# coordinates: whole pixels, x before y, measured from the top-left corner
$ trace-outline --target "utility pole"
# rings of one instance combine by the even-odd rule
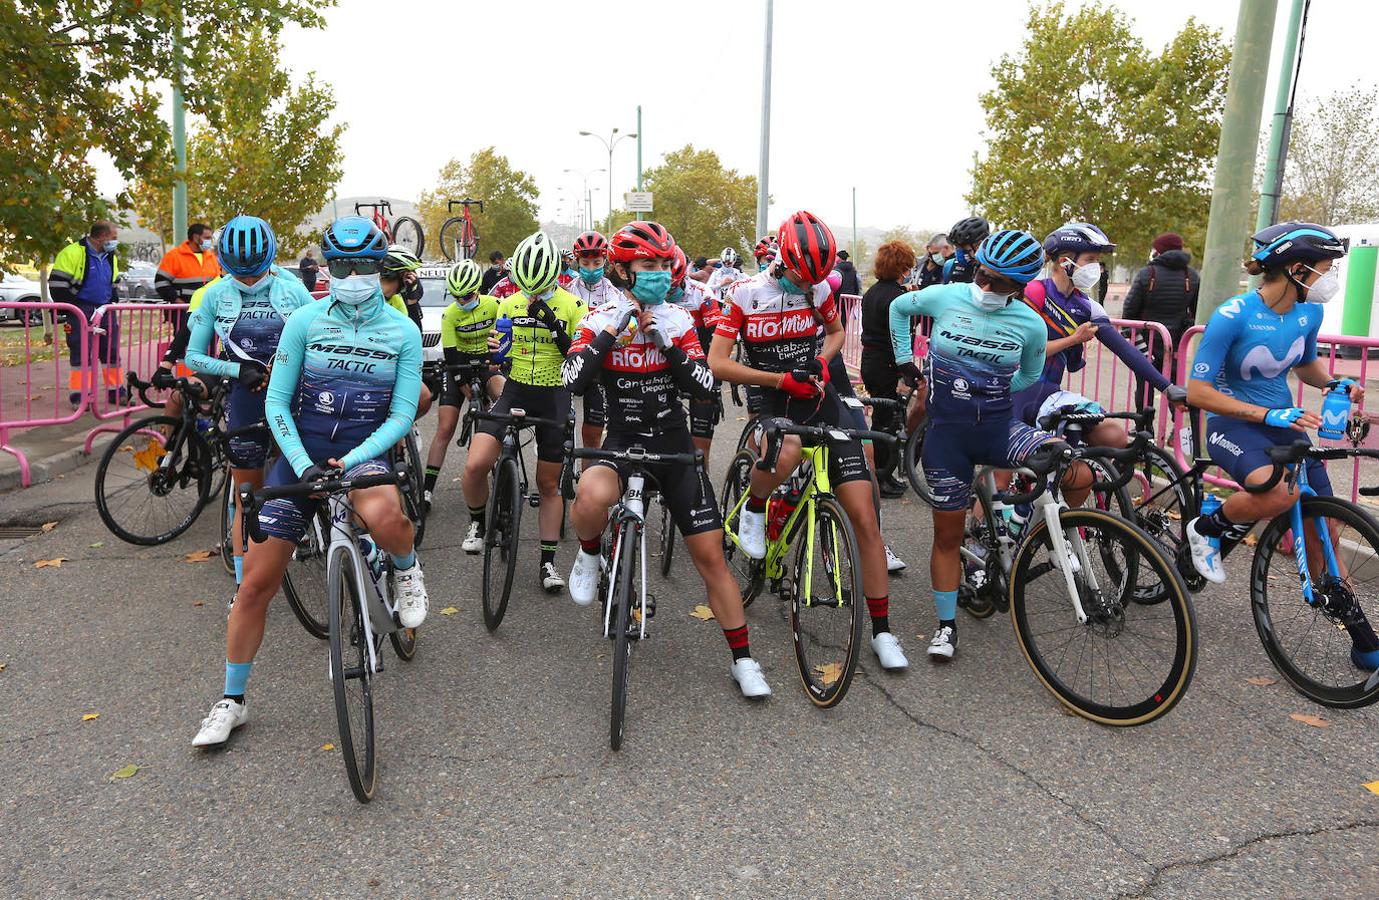
[[[172,241],[174,245],[184,238],[187,226],[187,209],[185,107],[182,90],[182,57],[180,23],[173,42],[175,64],[172,88],[172,128],[175,166],[173,176],[173,212]]]
[[[642,110],[641,105],[636,106],[637,120],[637,126],[636,130],[637,138],[637,172],[636,183],[638,192],[643,191],[643,178],[642,145],[643,141]]]
[[[760,134],[760,149],[758,179],[758,195],[756,217],[757,238],[767,233],[767,211],[769,184],[770,99],[771,95],[773,0],[766,0],[766,6]]]
[[[1222,301],[1239,293],[1241,248],[1248,229],[1254,170],[1277,0],[1240,0],[1224,114],[1222,122],[1202,272],[1201,301],[1198,305],[1197,322],[1204,325]]]
[[[852,186],[852,242],[850,252],[851,256],[856,256],[858,252],[857,225],[856,202],[856,187]]]
[[[1293,117],[1293,99],[1296,94],[1297,75],[1300,71],[1306,16],[1311,0],[1293,0],[1286,37],[1278,67],[1278,81],[1273,119],[1270,130],[1270,146],[1267,158],[1256,228],[1260,230],[1275,223],[1277,219]]]

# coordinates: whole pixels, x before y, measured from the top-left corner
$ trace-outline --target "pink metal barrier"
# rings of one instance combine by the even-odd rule
[[[855,384],[860,384],[860,364],[862,348],[861,341],[861,296],[845,294],[839,296],[843,306],[842,312],[845,323],[845,334],[842,355],[846,369]]]
[[[1086,396],[1112,412],[1138,409],[1140,404],[1136,397],[1136,379],[1128,366],[1100,341],[1095,339],[1083,345],[1087,364],[1079,371],[1065,375],[1064,388]],[[1171,334],[1163,324],[1148,321],[1113,319],[1112,324],[1123,332],[1128,332],[1128,337],[1142,353],[1151,358],[1161,360],[1158,369],[1172,382],[1174,360]],[[1159,443],[1163,444],[1167,436],[1171,419],[1167,412],[1167,401],[1155,391],[1154,401],[1161,413],[1156,419],[1156,433]]]
[[[98,420],[112,424],[99,424],[87,433],[84,451],[89,454],[97,436],[102,433],[117,432],[126,427],[132,414],[147,409],[135,392],[127,395],[123,389],[126,372],[133,372],[144,382],[151,378],[187,309],[185,304],[156,304],[127,303],[105,305],[96,311],[91,323],[89,362],[94,386],[98,375],[105,390],[92,390],[91,413]],[[115,386],[113,395],[110,387],[112,380]]]
[[[0,450],[12,454],[18,461],[22,486],[27,487],[31,482],[29,461],[25,453],[10,443],[12,433],[19,430],[66,424],[81,418],[88,410],[91,392],[81,389],[76,404],[69,402],[68,393],[74,376],[79,387],[84,373],[89,371],[89,323],[78,307],[62,303],[25,303],[0,303],[22,322],[22,357],[12,366],[8,360],[0,360]],[[69,353],[64,337],[64,328],[74,329],[81,364],[73,368],[69,362]],[[48,349],[42,338],[42,316],[54,322],[51,360],[41,359]]]

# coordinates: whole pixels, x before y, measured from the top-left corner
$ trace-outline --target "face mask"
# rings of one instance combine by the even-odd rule
[[[1010,302],[1010,296],[991,292],[983,291],[976,301],[977,305],[984,311],[991,312],[1004,308]]]
[[[554,286],[531,298],[534,300],[538,300],[546,302],[553,298],[555,292],[555,288]],[[533,295],[527,295],[530,297]]]
[[[361,275],[355,274],[342,279],[333,279],[330,288],[332,297],[336,300],[350,306],[359,306],[381,291],[379,274],[367,275]]]
[[[1307,288],[1305,302],[1326,303],[1337,295],[1340,289],[1338,272],[1334,266],[1323,274]],[[1309,267],[1309,271],[1317,271]]]
[[[470,312],[477,308],[479,304],[479,298],[477,294],[468,302],[458,302],[457,300],[460,309],[466,312]]]
[[[104,242],[102,246],[105,253],[113,253],[118,248],[119,244],[118,240],[108,240]]]
[[[201,240],[200,246],[202,251],[210,251],[213,249],[214,243],[211,239]]]
[[[586,269],[582,267],[579,270],[579,274],[582,281],[586,284],[591,286],[598,283],[603,277],[605,270],[605,266],[600,266],[595,269]]]
[[[242,295],[249,296],[254,296],[263,293],[268,290],[271,285],[272,279],[272,275],[266,275],[252,285],[246,284],[236,279],[231,279],[234,285]]]
[[[667,302],[676,303],[680,303],[685,296],[685,291],[683,287],[673,287]]]
[[[671,286],[671,272],[664,271],[645,271],[637,273],[631,291],[634,297],[644,305],[649,306],[658,305],[665,302]]]
[[[791,280],[788,277],[782,276],[777,278],[777,283],[786,294],[797,296],[804,296],[806,291],[798,286]]]
[[[945,259],[941,253],[934,253],[929,256],[934,265],[940,266],[944,264]]]
[[[1075,267],[1068,271],[1073,263],[1069,262],[1064,264],[1064,270],[1069,276],[1074,288],[1085,293],[1098,284],[1100,280],[1101,270],[1100,264],[1095,262]]]

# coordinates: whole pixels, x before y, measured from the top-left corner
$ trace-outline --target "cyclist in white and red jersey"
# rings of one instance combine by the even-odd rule
[[[828,227],[811,213],[803,211],[791,215],[779,228],[779,253],[775,266],[737,285],[720,319],[709,355],[714,374],[726,381],[763,387],[763,417],[785,418],[803,425],[853,426],[853,421],[830,382],[828,361],[840,351],[843,341],[843,326],[826,280],[836,258],[837,243]],[[895,671],[909,666],[902,649],[889,628],[887,562],[876,514],[870,471],[859,440],[831,445],[830,461],[835,492],[853,524],[861,550],[863,584],[873,628],[872,646],[883,668]],[[739,537],[744,553],[756,560],[765,557],[766,502],[771,492],[793,472],[801,457],[800,439],[786,436],[774,472],[753,468],[749,497],[740,520]],[[742,336],[747,363],[732,360],[733,344]],[[818,329],[822,324],[825,337],[820,348]]]
[[[670,302],[690,313],[696,335],[702,348],[709,345],[720,314],[719,304],[703,283],[688,278],[688,258],[678,244],[674,249]],[[703,452],[705,467],[709,463],[714,429],[721,417],[720,383],[716,381],[711,395],[705,398],[691,397],[689,401],[690,429],[695,446]]]
[[[584,302],[590,310],[621,299],[624,295],[605,275],[608,252],[608,240],[598,231],[585,231],[575,239],[572,250],[576,263],[577,276],[562,286]],[[596,386],[583,395],[583,417],[581,431],[581,445],[587,448],[600,448],[607,420],[604,393],[601,387]]]

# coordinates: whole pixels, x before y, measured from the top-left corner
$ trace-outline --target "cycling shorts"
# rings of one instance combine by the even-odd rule
[[[1269,458],[1269,450],[1276,446],[1284,446],[1300,441],[1312,442],[1303,432],[1214,415],[1207,418],[1205,448],[1211,459],[1239,484],[1244,484],[1248,475],[1258,469],[1270,470],[1273,464]],[[1309,459],[1307,472],[1309,485],[1320,496],[1331,496],[1334,491],[1322,460]]]
[[[722,529],[722,522],[713,487],[703,466],[658,464],[647,466],[647,471],[655,481],[655,486],[682,535],[686,537]],[[695,448],[689,433],[682,429],[651,436],[609,431],[601,447],[606,450],[620,451],[635,445],[656,453],[693,453]],[[603,465],[618,471],[625,490],[628,467],[609,461],[591,461],[591,465]]]
[[[258,519],[261,530],[267,535],[296,543],[305,535],[310,521],[323,501],[319,498],[305,497],[276,498],[267,502],[260,509]],[[266,486],[273,487],[295,484],[301,481],[285,458],[280,457],[272,467],[265,481]],[[354,478],[370,475],[390,474],[394,471],[387,459],[375,458],[355,465],[345,472],[345,477]]]
[[[607,424],[606,400],[602,384],[594,384],[583,395],[583,426],[604,428]]]
[[[1017,468],[1041,445],[1055,436],[1012,418],[1000,418],[976,423],[968,421],[954,422],[931,421],[922,449],[922,464],[927,485],[934,499],[934,509],[949,511],[967,509],[976,467],[986,465],[1002,468]]]
[[[855,427],[855,421],[834,390],[828,389],[821,399],[795,400],[777,390],[764,391],[761,414],[763,421],[779,417],[804,425]],[[850,440],[846,442],[829,442],[829,472],[831,481],[836,485],[856,481],[870,481],[871,475],[861,441]]]
[[[442,373],[439,405],[453,407],[457,409],[462,408],[464,401],[464,396],[462,388],[470,383],[471,371],[464,371],[453,373],[447,369]],[[497,371],[485,365],[475,368],[480,383],[486,387],[491,378],[501,374]]]
[[[530,385],[508,378],[500,397],[491,409],[493,413],[507,413],[515,407],[525,410],[528,415],[563,423],[568,419],[571,408],[570,394],[566,388]],[[535,428],[538,461],[560,463],[564,458],[564,426],[540,426]],[[505,422],[486,420],[478,422],[477,433],[490,435],[500,440],[505,426]]]
[[[743,389],[745,393],[746,409],[749,414],[754,414],[761,411],[765,388],[757,385],[744,385]]]
[[[712,439],[715,428],[722,416],[721,394],[704,400],[693,398],[688,401],[690,428],[690,433],[692,437],[704,439]]]
[[[252,429],[230,437],[227,442],[227,454],[231,467],[239,469],[261,469],[265,464],[272,440],[268,428]],[[231,431],[265,422],[264,406],[266,391],[252,392],[237,382],[232,384],[227,400],[227,430]]]

